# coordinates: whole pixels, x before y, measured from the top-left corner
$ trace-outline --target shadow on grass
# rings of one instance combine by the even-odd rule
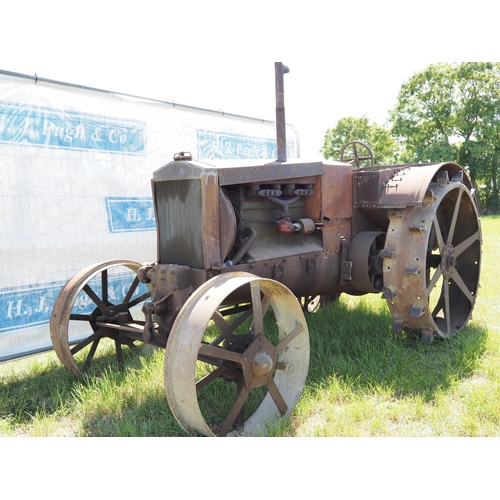
[[[486,330],[477,326],[469,326],[459,335],[447,340],[437,340],[431,345],[422,345],[416,335],[395,334],[391,330],[392,319],[388,310],[377,312],[361,301],[353,310],[341,300],[307,316],[311,346],[310,368],[306,384],[313,391],[320,390],[333,376],[351,390],[371,394],[379,388],[391,390],[395,397],[420,395],[426,400],[432,400],[438,390],[445,390],[472,374],[485,350]],[[142,376],[141,370],[157,373],[162,381],[163,357],[153,356],[145,350],[139,355],[127,349],[124,353],[125,367],[120,371],[113,353],[106,353],[93,365],[91,375],[81,381],[73,377],[54,357],[48,362],[36,364],[29,374],[1,378],[0,419],[9,420],[13,426],[27,426],[37,414],[52,416],[68,414],[78,408],[77,412],[84,413],[80,427],[83,436],[187,436],[177,423],[169,408],[163,388],[163,383],[156,381],[154,390],[150,388],[151,374]],[[116,390],[117,398],[96,403],[89,395]],[[130,386],[131,376],[136,378]]]
[[[0,377],[0,419],[8,421],[12,430],[18,430],[17,434],[27,434],[34,419],[54,418],[81,420],[77,426],[82,436],[185,436],[186,434],[176,421],[171,412],[162,386],[151,389],[148,379],[143,381],[143,387],[139,387],[140,393],[136,395],[130,388],[131,378],[136,386],[141,386],[141,375],[144,368],[148,371],[156,370],[161,375],[163,371],[162,359],[153,360],[149,346],[143,346],[139,352],[123,349],[124,365],[121,370],[112,351],[108,351],[95,357],[89,373],[84,379],[80,380],[73,376],[57,359],[55,353],[43,354],[44,362],[32,358],[33,365],[28,373]]]
[[[417,333],[392,333],[392,318],[388,310],[377,313],[360,301],[353,310],[340,300],[313,314],[308,315],[308,319],[311,347],[311,358],[307,384],[311,386],[321,386],[327,378],[333,376],[343,381],[355,390],[370,392],[377,388],[392,389],[396,397],[420,395],[426,400],[432,400],[437,390],[445,390],[453,385],[456,381],[469,377],[477,367],[479,359],[486,349],[486,341],[487,333],[485,329],[474,325],[468,325],[459,335],[445,340],[436,338],[431,345],[422,344]]]
[[[29,374],[11,375],[0,378],[0,418],[8,420],[15,426],[29,424],[37,413],[43,412],[47,414],[55,413],[61,407],[61,403],[67,400],[71,392],[75,379],[64,367],[56,365],[54,361],[42,365],[37,363],[34,368]]]

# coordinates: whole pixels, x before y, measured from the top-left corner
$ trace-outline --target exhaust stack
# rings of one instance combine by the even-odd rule
[[[277,162],[287,162],[286,147],[286,126],[285,119],[284,96],[284,80],[283,75],[290,72],[288,67],[279,62],[275,62],[275,75],[276,97],[276,121],[277,143]]]

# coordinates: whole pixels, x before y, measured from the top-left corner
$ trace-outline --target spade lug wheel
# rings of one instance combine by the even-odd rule
[[[421,331],[422,340],[427,343],[431,342],[434,336],[445,338],[456,334],[463,329],[471,317],[476,300],[479,283],[482,239],[479,217],[473,197],[465,185],[460,182],[432,183],[421,207],[410,207],[388,213],[390,221],[382,254],[383,258],[384,289],[383,293],[393,317],[393,330],[398,331],[405,329]]]

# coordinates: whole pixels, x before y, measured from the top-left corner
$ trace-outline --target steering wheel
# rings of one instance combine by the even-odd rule
[[[360,167],[360,162],[370,160],[372,166],[374,166],[374,156],[372,151],[368,145],[362,142],[358,141],[351,141],[344,145],[341,151],[341,161],[349,164],[354,165],[358,168]],[[352,157],[347,158],[343,156],[349,146],[352,146],[353,153]],[[358,153],[358,144],[362,150],[364,149],[368,152],[368,156],[360,156]]]

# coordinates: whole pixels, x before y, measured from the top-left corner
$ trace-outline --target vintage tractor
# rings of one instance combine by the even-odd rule
[[[267,424],[287,417],[295,407],[305,384],[309,362],[309,335],[304,313],[336,299],[339,294],[380,294],[387,302],[396,332],[405,329],[419,331],[423,341],[452,336],[465,327],[472,313],[479,284],[482,239],[476,197],[467,173],[456,163],[356,167],[360,155],[342,162],[287,160],[283,97],[284,65],[276,62],[277,130],[278,160],[225,162],[195,161],[187,152],[175,155],[174,160],[153,173],[152,187],[157,226],[157,263],[118,260],[101,263],[82,270],[64,286],[53,309],[50,326],[54,348],[62,363],[79,378],[87,371],[101,339],[112,339],[121,363],[123,344],[135,348],[136,341],[165,348],[165,390],[173,415],[187,432],[194,435],[265,434]],[[115,292],[118,288],[125,290],[120,300]]]

